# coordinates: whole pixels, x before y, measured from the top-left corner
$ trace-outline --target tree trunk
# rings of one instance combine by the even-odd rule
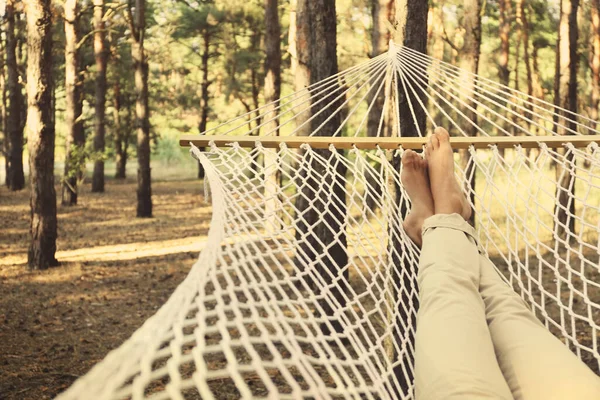
[[[105,179],[104,170],[105,130],[105,119],[106,81],[106,77],[107,55],[105,39],[104,14],[104,0],[94,0],[94,14],[93,18],[94,32],[94,51],[96,68],[95,119],[94,147],[95,157],[94,169],[92,179],[92,192],[104,192]]]
[[[388,23],[391,23],[394,13],[394,0],[371,0],[371,13],[372,17],[371,40],[371,58],[378,56],[388,49],[390,39],[392,38],[388,28]]]
[[[78,0],[66,0],[64,5],[65,13],[65,79],[66,101],[66,114],[65,119],[67,131],[66,136],[66,153],[62,192],[62,205],[77,205],[78,193],[77,185],[82,173],[81,164],[83,162],[82,151],[85,145],[85,140],[82,121],[80,120],[83,102],[79,51],[77,46],[80,40],[80,35],[78,19],[79,15],[79,7]]]
[[[465,34],[463,47],[460,52],[460,66],[464,71],[478,74],[481,42],[481,0],[464,0],[464,7],[465,11],[464,22]],[[472,121],[472,123],[466,122],[463,128],[468,136],[476,136],[477,132],[478,116],[476,110],[477,106],[474,100],[475,92],[475,80],[468,74],[464,74],[462,78],[461,82],[465,82],[463,87],[464,99],[468,105],[463,111],[468,120]],[[470,158],[468,151],[464,150],[460,152],[461,156],[461,167],[466,174],[465,185],[470,194],[470,200],[474,205],[475,197],[475,183],[474,164],[469,162]],[[470,222],[474,225],[475,221],[475,213],[472,214]]]
[[[203,51],[201,56],[202,66],[201,68],[202,72],[201,97],[200,102],[200,112],[199,133],[202,133],[206,131],[207,127],[209,108],[209,87],[211,83],[208,76],[209,72],[210,45],[211,39],[211,34],[208,28],[203,32]],[[200,163],[198,163],[198,179],[204,179],[205,175],[204,166]]]
[[[126,174],[127,152],[129,143],[130,129],[127,123],[123,124],[121,114],[123,99],[121,92],[120,78],[116,76],[113,88],[113,114],[115,134],[115,146],[116,166],[115,179],[126,179]]]
[[[281,61],[282,57],[281,50],[281,29],[279,21],[278,4],[278,0],[265,0],[265,46],[266,50],[265,69],[264,97],[265,97],[267,119],[276,118],[271,122],[265,124],[266,130],[268,132],[274,131],[276,136],[278,136],[279,121],[277,117],[278,113],[274,109],[279,104],[267,105],[279,100],[281,91]]]
[[[371,58],[378,56],[388,49],[391,36],[387,25],[392,19],[394,12],[394,0],[371,0],[372,25],[371,32]],[[369,110],[367,120],[367,136],[373,137],[380,136],[386,136],[387,131],[385,118],[382,125],[380,125],[382,114],[385,114],[384,108],[385,100],[385,87],[377,95],[381,82],[371,79],[371,87],[367,97],[367,104],[370,105],[374,103],[373,107]],[[365,178],[368,183],[365,189],[365,200],[367,208],[372,209],[376,208],[377,200],[381,195],[381,190],[375,177],[369,174]],[[374,167],[379,169],[379,164]]]
[[[265,105],[265,131],[279,137],[279,119],[277,109],[281,91],[281,29],[279,21],[278,0],[265,0],[265,44],[266,56],[264,64],[265,68],[264,93]],[[265,214],[267,230],[275,233],[279,228],[279,222],[277,218],[277,212],[281,208],[277,194],[278,183],[281,175],[277,163],[277,152],[267,148],[264,153],[265,205]]]
[[[23,103],[16,55],[17,39],[15,33],[15,7],[16,0],[8,0],[6,3],[6,9],[5,14],[7,22],[6,38],[7,70],[8,111],[7,120],[7,159],[8,163],[6,180],[6,184],[9,189],[15,191],[23,189],[25,184],[23,165],[23,136],[22,111]]]
[[[389,31],[387,23],[389,23],[394,13],[394,0],[372,0],[371,7],[372,16],[371,45],[372,49],[369,57],[373,58],[385,52],[388,48],[391,35]],[[375,104],[369,112],[367,122],[367,135],[371,137],[382,136],[387,132],[384,126],[379,133],[379,128],[382,111],[385,100],[385,90],[382,90],[378,96],[376,96],[377,90],[381,83],[379,82],[371,88],[367,100],[370,105],[375,100]]]
[[[428,16],[428,1],[396,0],[395,19],[396,31],[394,37],[395,43],[415,50],[423,54],[427,54]],[[426,108],[427,104],[425,93],[421,92],[418,98],[411,92],[405,94],[404,87],[396,75],[400,124],[398,136],[407,137],[415,137],[426,134],[426,119],[425,108],[420,105],[419,100]],[[390,231],[395,232],[391,239],[392,265],[396,266],[393,279],[405,287],[416,287],[416,277],[407,271],[403,270],[402,266],[409,265],[409,261],[404,251],[404,247],[400,242],[401,220],[390,221]],[[413,380],[412,372],[408,372],[408,376],[402,371],[412,371],[413,362],[410,356],[401,360],[399,365],[394,368],[394,372],[404,392],[408,390]],[[408,313],[401,305],[398,310],[399,316],[395,322],[395,326],[413,326],[416,322],[412,313]],[[418,297],[402,290],[400,294],[396,292],[391,300],[392,304],[397,297],[401,298],[400,304],[418,304]],[[394,183],[396,200],[403,220],[409,211],[402,200],[401,189],[398,184]],[[393,339],[397,343],[407,339],[414,341],[410,330],[402,332],[398,329]],[[395,169],[400,170],[401,158],[395,155],[391,160]],[[388,344],[388,351],[394,360],[398,357],[392,345]],[[419,72],[424,75],[428,72],[423,70]],[[411,103],[414,107],[411,112]],[[400,393],[395,393],[399,397]]]
[[[290,55],[290,70],[291,74],[295,77],[296,72],[298,63],[297,54],[297,48],[298,44],[296,43],[297,35],[298,35],[296,23],[297,17],[297,0],[290,0],[289,20],[288,37],[288,52]]]
[[[510,73],[509,67],[510,45],[510,36],[511,26],[510,22],[511,4],[511,0],[499,0],[499,34],[501,42],[499,60],[499,75],[500,81],[503,85],[508,86]],[[469,13],[471,12],[468,7],[467,2],[465,2],[465,13]],[[466,35],[469,35],[468,29]]]
[[[253,107],[255,111],[255,117],[257,118],[255,122],[255,127],[256,129],[254,133],[258,137],[260,134],[261,116],[261,111],[258,110],[260,106],[259,98],[261,89],[258,74],[255,68],[251,68],[251,90],[253,103]],[[261,41],[262,36],[260,32],[256,32],[251,35],[251,47],[250,49],[252,53],[258,52],[260,51]]]
[[[539,64],[539,59],[538,55],[539,51],[539,47],[537,43],[534,43],[531,58],[531,70],[532,76],[533,96],[540,99],[544,99],[544,92],[541,83],[542,80],[540,75]],[[532,128],[534,129],[532,133],[536,133],[538,128]],[[537,118],[538,122],[543,125],[539,118]]]
[[[516,91],[520,91],[520,82],[519,65],[521,61],[521,52],[522,34],[522,30],[519,25],[518,30],[518,35],[516,41],[515,57],[514,72],[514,88]],[[523,118],[515,114],[506,115],[512,119],[512,124],[507,123],[507,131],[511,132],[515,136],[520,134],[521,132],[518,128],[520,122]],[[514,96],[509,104],[516,109],[519,99]],[[517,19],[519,14],[517,13]]]
[[[529,23],[527,14],[527,10],[525,6],[525,0],[516,0],[517,18],[522,35],[523,53],[523,59],[526,68],[527,88],[527,94],[530,96],[534,96],[534,79],[532,70],[531,57],[529,51],[530,44],[529,31]],[[532,106],[529,104],[524,105],[528,111],[525,116],[529,119],[533,119],[532,110]],[[531,127],[531,122],[526,122],[527,130],[530,131]]]
[[[296,238],[300,243],[296,256],[303,266],[316,262],[317,273],[329,285],[335,277],[339,278],[341,269],[346,268],[348,261],[346,231],[346,199],[344,187],[346,168],[343,163],[336,163],[335,167],[329,168],[315,160],[302,163],[299,173],[301,178],[298,182],[300,194],[296,203]],[[338,73],[337,56],[336,15],[335,0],[297,0],[296,27],[298,35],[296,39],[298,57],[297,76],[302,62],[307,62],[311,85]],[[340,125],[340,112],[332,114],[327,112],[316,115],[322,108],[325,103],[332,112],[338,108],[340,100],[333,102],[334,98],[339,95],[339,88],[335,87],[327,94],[311,92],[311,120],[309,130],[319,136],[332,136]],[[335,298],[341,305],[346,304],[342,295],[345,289],[346,280],[340,280],[324,298]],[[320,157],[333,162],[335,155],[328,150],[314,150]],[[321,305],[328,316],[332,316],[333,310],[329,303],[322,301]],[[308,281],[313,290],[321,292],[326,289],[313,281]],[[332,320],[333,328],[338,330],[342,327],[337,320]],[[322,325],[323,333],[328,334],[329,330]],[[347,268],[342,275],[347,278]],[[322,99],[322,104],[313,105]]]
[[[427,54],[427,25],[428,7],[427,2],[423,2],[407,0],[396,0],[396,32],[394,40],[398,44],[411,48],[424,54]],[[399,136],[408,137],[415,137],[419,136],[419,132],[425,136],[426,116],[425,109],[419,105],[419,100],[426,105],[426,94],[420,93],[418,100],[412,92],[404,93],[402,82],[397,82],[399,98],[398,100],[400,119],[400,129]],[[414,116],[411,110],[410,104],[413,104]],[[399,169],[399,158],[397,166]],[[424,75],[427,71],[422,71]]]
[[[34,269],[45,269],[59,264],[55,257],[57,233],[56,198],[53,175],[55,134],[51,112],[52,85],[52,33],[51,0],[25,0],[27,20],[27,51],[28,55],[27,78],[28,111],[27,128],[30,172],[31,240],[28,255],[28,266]]]
[[[579,6],[579,0],[561,0],[561,12],[559,32],[559,57],[557,76],[558,86],[555,95],[555,103],[560,105],[568,111],[561,113],[558,121],[572,131],[577,131],[576,121],[577,105],[577,45],[578,37],[577,14]],[[574,197],[575,177],[571,172],[569,166],[573,161],[573,154],[568,154],[564,163],[556,166],[557,182],[557,204],[555,210],[556,217],[554,230],[556,237],[564,240],[567,234],[570,234],[565,240],[570,241],[575,227],[575,201]],[[573,134],[566,129],[557,126],[558,133],[564,135]]]
[[[20,84],[21,90],[19,97],[21,102],[20,123],[20,131],[24,132],[27,119],[28,102],[27,95],[23,95],[23,83],[27,81],[26,75],[27,63],[27,50],[26,52],[27,40],[26,33],[27,27],[27,23],[26,19],[21,18],[21,14],[25,15],[23,11],[15,13],[16,22],[15,31],[17,46],[17,67],[19,76],[18,80]]]
[[[394,43],[413,49],[427,55],[428,28],[427,30],[428,7],[427,2],[417,2],[409,0],[395,0],[395,26]],[[404,86],[396,73],[395,76],[398,98],[396,99],[399,113],[399,132],[395,132],[396,135],[404,137],[417,137],[421,135],[425,136],[426,120],[425,109],[419,105],[419,101],[426,105],[426,95],[422,91],[417,98],[412,91],[405,91]],[[400,170],[401,160],[400,156],[393,156],[392,163],[395,169]],[[396,200],[400,201],[402,193],[400,186],[396,184],[395,189]],[[402,204],[401,210],[402,217],[406,216],[408,209]],[[399,250],[401,245],[398,241],[394,246],[399,255],[403,253]],[[426,75],[427,71],[421,70],[422,75]],[[393,109],[389,113],[393,116]]]
[[[311,107],[310,102],[299,105],[309,97],[309,93],[305,90],[311,83],[309,63],[310,59],[309,48],[310,23],[311,23],[307,7],[308,2],[305,0],[292,0],[292,10],[290,15],[295,17],[294,21],[290,23],[290,32],[294,31],[297,35],[290,39],[290,47],[292,50],[292,72],[294,76],[294,81],[295,91],[299,94],[294,98],[298,100],[298,105],[294,105],[295,121],[297,130],[295,135],[302,136],[308,136],[310,133],[310,124],[304,124],[311,117]]]
[[[444,61],[445,51],[445,37],[444,22],[443,1],[437,0],[430,9],[431,21],[431,26],[428,27],[431,37],[429,41],[431,44],[429,51],[434,59],[433,64],[433,70],[435,71],[430,78],[433,87],[439,80],[440,69],[442,68],[441,63],[437,60]],[[429,111],[433,118],[436,125],[441,125],[445,123],[446,118],[437,105],[432,101],[429,107]]]
[[[0,56],[0,89],[1,101],[0,106],[1,126],[3,137],[3,146],[2,150],[5,161],[5,183],[8,187],[8,170],[9,166],[8,157],[8,146],[9,142],[7,128],[7,113],[6,78],[5,58],[6,52],[5,41],[0,39],[0,47],[1,51]],[[6,24],[0,22],[1,31],[6,31]]]
[[[150,156],[150,132],[148,98],[148,64],[144,49],[145,21],[145,0],[135,0],[135,14],[133,26],[132,56],[134,63],[135,74],[136,108],[137,150],[138,164],[137,217],[152,217],[151,179]]]
[[[500,83],[505,86],[509,86],[510,78],[510,71],[509,67],[510,55],[510,39],[511,25],[510,16],[512,9],[511,0],[498,0],[499,12],[499,26],[500,48],[500,53],[498,59],[498,71]],[[504,91],[506,93],[500,102],[500,106],[507,107],[507,109],[498,111],[509,120],[510,116],[508,109],[510,104],[508,92]],[[511,129],[511,124],[506,120],[501,120],[499,126],[509,133]],[[468,157],[468,152],[461,151],[463,158]],[[504,156],[504,149],[498,149],[500,154]],[[463,167],[466,166],[466,159],[462,164]],[[465,3],[465,10],[468,10],[466,1]],[[466,31],[467,37],[470,32]],[[496,134],[501,135],[501,131]]]
[[[592,16],[592,26],[591,39],[593,52],[592,53],[591,67],[592,75],[592,91],[590,109],[590,118],[595,121],[598,121],[600,101],[600,0],[591,0]],[[598,126],[597,123],[592,128],[597,130]]]
[[[562,0],[560,0],[560,9],[561,15],[559,19],[559,24],[557,34],[556,48],[555,67],[554,85],[553,86],[555,111],[553,115],[553,119],[554,131],[557,135],[559,132],[559,125],[558,127],[560,112],[558,108],[561,104],[560,87],[561,89],[561,44],[562,32],[561,28],[563,23],[562,12]]]
[[[252,105],[249,109],[254,109],[254,128],[250,122],[249,120],[249,126],[253,131],[253,136],[260,136],[262,120],[259,101],[259,96],[261,87],[256,68],[252,68],[250,72],[251,74],[251,83]],[[260,51],[261,37],[261,32],[255,30],[250,37],[251,43],[251,52],[254,53]],[[250,169],[256,179],[259,175],[259,154],[257,151],[254,155],[252,164]],[[252,119],[252,115],[248,115],[248,120]]]

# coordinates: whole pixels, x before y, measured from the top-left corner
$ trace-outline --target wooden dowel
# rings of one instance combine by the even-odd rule
[[[255,147],[257,141],[267,148],[279,148],[280,144],[284,143],[290,148],[298,148],[303,144],[308,144],[315,149],[327,149],[332,144],[338,149],[350,149],[355,146],[359,149],[396,149],[400,147],[407,149],[421,149],[427,142],[429,138],[415,138],[403,137],[397,138],[377,137],[309,137],[289,136],[285,137],[275,136],[218,136],[182,135],[179,141],[181,146],[188,147],[192,143],[198,147],[208,147],[212,141],[219,147],[230,145],[236,142],[242,147],[249,148]],[[496,144],[499,148],[511,148],[518,145],[524,148],[537,148],[542,143],[551,148],[563,147],[564,143],[569,143],[578,148],[585,147],[591,143],[600,144],[600,135],[591,135],[573,136],[513,136],[491,137],[451,137],[452,148],[463,149],[473,146],[478,149],[484,149]]]

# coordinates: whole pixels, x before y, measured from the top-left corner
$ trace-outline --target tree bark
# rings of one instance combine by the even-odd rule
[[[253,131],[253,135],[260,136],[262,120],[259,101],[260,88],[260,82],[256,68],[252,68],[250,72],[251,74],[251,85],[252,101],[254,112],[254,118],[255,118]],[[260,31],[256,30],[251,34],[250,41],[251,39],[251,45],[250,49],[252,53],[260,51],[261,39],[262,35]],[[250,169],[256,178],[259,174],[258,170],[259,162],[259,153],[256,152]],[[249,114],[248,119],[252,118]],[[249,121],[250,127],[252,125]]]
[[[444,61],[445,57],[445,49],[446,33],[444,27],[444,23],[443,0],[435,1],[430,9],[431,19],[431,26],[428,27],[431,35],[429,42],[431,46],[428,50],[434,59],[433,64],[433,70],[436,71],[430,78],[432,86],[438,83],[440,78],[438,74],[442,67],[440,61]],[[433,118],[436,125],[440,125],[444,124],[446,118],[437,105],[432,101],[429,106],[429,111]]]
[[[295,37],[290,38],[290,46],[292,53],[292,72],[294,76],[294,81],[295,91],[299,94],[294,98],[298,100],[298,106],[294,105],[295,121],[298,136],[308,136],[310,133],[310,125],[304,123],[311,117],[311,109],[310,102],[302,104],[309,96],[307,89],[310,85],[311,80],[309,64],[310,58],[309,50],[310,22],[309,12],[307,10],[308,1],[304,0],[292,0],[292,10],[290,14],[296,18],[290,23],[290,32],[295,32]]]
[[[557,74],[558,88],[555,94],[555,103],[561,105],[566,111],[561,113],[558,121],[572,131],[577,131],[576,119],[577,107],[577,68],[578,62],[577,47],[578,35],[577,16],[579,5],[579,0],[561,0],[561,12],[559,32],[559,58]],[[575,201],[574,197],[575,177],[570,170],[570,165],[573,161],[573,156],[570,152],[565,158],[565,163],[556,166],[557,181],[557,203],[555,211],[556,217],[554,230],[557,238],[564,240],[568,233],[567,241],[571,239],[575,226]],[[573,134],[566,129],[557,126],[557,133],[563,135]]]
[[[145,25],[145,0],[135,0],[135,14],[132,26],[132,55],[135,71],[136,109],[137,149],[138,166],[137,213],[137,217],[152,217],[151,177],[150,158],[150,131],[148,97],[148,64],[144,49]]]
[[[522,35],[523,53],[523,59],[526,68],[527,88],[527,94],[530,96],[534,96],[534,78],[532,69],[531,58],[529,50],[530,46],[529,27],[529,23],[527,11],[525,4],[526,0],[516,0],[517,18]],[[533,119],[531,104],[526,104],[525,106],[528,111],[525,116],[529,119]],[[531,123],[527,121],[528,132],[531,128]]]
[[[265,0],[265,46],[266,50],[265,67],[265,80],[264,95],[266,105],[278,101],[280,97],[281,89],[281,29],[279,21],[278,4],[278,0]],[[277,132],[278,136],[278,120],[277,119],[265,125],[268,132],[272,130]],[[272,118],[276,117],[277,113],[273,110],[278,104],[274,104],[268,107],[266,113],[271,113]]]
[[[396,32],[394,40],[397,43],[427,55],[427,28],[428,6],[427,2],[414,1],[408,0],[396,0]],[[411,90],[410,93],[406,93],[401,82],[397,82],[399,99],[398,103],[400,118],[400,131],[398,135],[404,137],[415,137],[419,136],[419,132],[425,136],[426,118],[425,108],[420,105],[419,101],[425,105],[426,103],[426,95],[422,91],[417,99]],[[397,168],[400,168],[400,160],[396,157]],[[413,105],[413,111],[411,111],[410,103]],[[427,72],[422,70],[423,74]]]
[[[130,127],[128,123],[123,124],[121,116],[121,112],[123,103],[123,96],[121,93],[121,85],[120,78],[116,76],[113,86],[113,115],[115,134],[115,150],[116,166],[115,179],[126,179],[126,167],[128,156],[129,137]]]
[[[105,112],[106,90],[107,85],[106,80],[107,52],[105,40],[104,11],[104,0],[94,0],[94,14],[93,18],[94,32],[94,51],[96,68],[95,119],[94,147],[95,157],[94,169],[92,179],[92,192],[104,192],[105,181],[104,170],[105,130]]]
[[[28,111],[27,126],[30,171],[31,241],[28,253],[28,266],[34,269],[45,269],[59,264],[55,257],[57,233],[56,196],[54,185],[54,155],[55,133],[51,108],[52,90],[52,31],[51,0],[25,0],[27,20],[27,51],[28,55],[27,78]]]
[[[209,109],[209,87],[211,83],[209,80],[209,66],[210,50],[211,34],[209,29],[206,29],[203,33],[202,37],[203,43],[203,51],[201,57],[202,82],[201,85],[200,113],[199,132],[200,133],[206,132],[207,126]],[[204,166],[200,163],[198,163],[198,179],[204,179],[205,175]]]
[[[391,23],[394,13],[394,0],[371,0],[372,27],[371,30],[371,58],[378,56],[388,49],[391,36],[388,27],[388,23]],[[382,115],[386,111],[384,110],[385,98],[385,87],[377,94],[381,82],[376,82],[372,79],[372,86],[368,94],[367,99],[368,105],[374,104],[368,113],[367,122],[367,136],[373,137],[390,135],[386,125],[387,120],[384,118],[383,124],[380,124]],[[381,189],[376,178],[370,174],[365,177],[368,183],[365,189],[365,200],[367,208],[374,209],[377,203],[376,199],[380,197],[381,193]],[[375,168],[379,168],[378,164]]]
[[[465,12],[464,21],[465,34],[463,47],[460,52],[460,66],[462,70],[478,75],[479,66],[481,41],[481,0],[464,0],[464,7]],[[477,136],[478,115],[476,110],[477,106],[474,100],[475,92],[475,81],[470,74],[464,73],[460,82],[464,82],[463,93],[463,98],[466,102],[468,106],[463,111],[468,120],[472,121],[472,123],[465,123],[464,131],[470,136]],[[469,162],[470,157],[467,151],[461,151],[461,167],[465,171],[466,177],[465,186],[470,193],[470,200],[474,205],[475,197],[475,183],[474,164]],[[475,213],[472,213],[470,222],[474,225],[475,221]]]
[[[473,74],[478,74],[479,67],[481,40],[481,0],[464,0],[464,7],[465,11],[464,22],[465,33],[463,46],[460,52],[460,68]],[[462,81],[467,83],[464,89],[466,100],[472,99],[474,95],[475,85],[475,80],[465,73]],[[471,124],[464,128],[469,136],[475,136],[477,132],[476,127]],[[466,116],[476,124],[477,122],[477,112],[466,110]],[[470,106],[475,107],[474,102],[470,101]]]
[[[291,74],[295,77],[296,72],[298,63],[297,54],[297,46],[298,48],[297,37],[298,35],[296,23],[297,17],[297,0],[290,0],[289,20],[288,39],[288,52],[290,55],[290,70]],[[294,88],[297,90],[297,87]]]
[[[560,87],[561,89],[561,46],[562,30],[561,28],[563,23],[562,12],[562,0],[560,0],[560,6],[559,8],[561,15],[559,18],[559,23],[557,35],[556,48],[555,66],[554,87],[553,85],[555,111],[553,117],[554,132],[557,134],[559,133],[558,121],[559,122],[560,111],[558,108],[561,104]]]
[[[371,14],[372,18],[371,39],[371,58],[378,56],[387,50],[391,36],[388,27],[388,23],[391,23],[394,15],[394,0],[371,0]]]
[[[22,113],[23,102],[16,55],[17,40],[15,32],[15,4],[16,0],[7,0],[5,14],[7,22],[6,38],[7,70],[8,111],[7,120],[7,159],[8,163],[6,180],[6,184],[9,189],[15,191],[23,189],[25,184],[23,165],[23,134]]]
[[[592,52],[591,68],[592,74],[592,89],[590,109],[590,118],[595,121],[598,121],[600,101],[600,0],[591,0],[592,18],[591,32]],[[597,123],[591,128],[596,129],[599,127]]]
[[[66,155],[62,191],[62,205],[77,205],[78,195],[77,186],[81,176],[82,151],[85,145],[85,140],[83,126],[81,119],[83,102],[79,52],[78,45],[80,39],[79,20],[79,0],[66,0],[64,5],[65,13],[65,74],[66,108],[65,120],[67,129],[66,136]]]
[[[265,0],[265,42],[266,56],[264,64],[265,68],[264,93],[265,105],[265,130],[279,137],[279,119],[277,109],[281,91],[281,29],[279,21],[278,0]],[[264,154],[265,198],[265,213],[267,230],[274,232],[279,229],[279,222],[277,218],[277,212],[281,208],[277,196],[278,183],[281,175],[277,166],[277,154],[275,150],[266,149]]]
[[[500,83],[508,87],[509,83],[510,71],[509,67],[510,47],[510,33],[511,29],[510,18],[510,14],[512,11],[511,0],[499,0],[499,34],[501,42],[499,60],[499,73]],[[467,2],[465,2],[465,12],[468,13]],[[469,35],[468,30],[466,35]]]
[[[6,78],[6,65],[5,61],[6,51],[5,41],[0,39],[0,89],[1,101],[0,106],[1,126],[3,138],[3,146],[2,150],[5,161],[5,183],[8,187],[8,171],[9,167],[8,156],[8,146],[9,142],[7,128],[7,113]],[[0,21],[0,28],[1,26],[0,35],[2,31],[6,32],[6,24]]]
[[[317,274],[329,285],[337,276],[338,284],[330,290],[328,298],[337,300],[340,304],[344,305],[343,293],[347,284],[348,270],[343,271],[344,280],[339,278],[341,271],[348,264],[346,229],[346,199],[344,187],[346,168],[343,163],[336,163],[334,168],[328,168],[314,159],[310,162],[304,161],[300,167],[298,189],[301,194],[296,203],[296,238],[300,244],[296,257],[303,266],[316,262]],[[334,0],[297,0],[296,19],[297,36],[296,40],[298,57],[297,76],[302,63],[306,62],[311,85],[338,73],[337,59],[336,10]],[[339,87],[333,87],[327,94],[311,92],[311,119],[309,131],[318,136],[331,136],[340,127],[340,112],[331,113],[339,107],[339,101],[333,101],[339,94]],[[328,150],[314,150],[318,155],[333,164],[336,155]],[[321,305],[328,316],[333,316],[333,310],[328,302],[322,301]],[[321,292],[326,289],[313,281],[308,281],[313,290]],[[338,321],[332,320],[333,328],[338,330],[342,327]],[[325,106],[331,111],[316,115]],[[328,334],[329,330],[322,325],[323,333]],[[315,105],[321,99],[322,103]]]
[[[17,46],[17,68],[19,76],[18,79],[21,89],[20,95],[19,97],[21,102],[20,123],[20,131],[24,133],[27,117],[28,103],[27,94],[23,95],[24,82],[26,82],[27,56],[26,45],[27,47],[27,40],[26,36],[27,24],[26,18],[21,18],[21,14],[25,14],[23,10],[15,13],[16,22],[15,31]]]
[[[258,136],[260,135],[261,116],[260,118],[261,113],[259,110],[260,104],[259,100],[261,87],[260,84],[260,80],[256,69],[252,67],[251,74],[251,90],[254,110],[256,119],[255,124],[256,129],[253,133]],[[260,50],[262,35],[260,32],[254,32],[251,36],[251,45],[250,50],[252,53],[259,52]]]
[[[395,23],[396,31],[394,37],[395,43],[415,50],[423,54],[427,54],[428,24],[428,1],[395,0]],[[425,107],[427,107],[426,95],[422,91],[417,98],[411,91],[407,94],[396,73],[397,98],[400,121],[398,136],[407,137],[415,137],[426,134],[426,118]],[[404,251],[404,247],[400,242],[402,220],[397,219],[390,222],[390,231],[395,232],[391,238],[392,265],[396,266],[394,273],[394,280],[404,287],[416,287],[416,277],[402,268],[410,263]],[[408,391],[413,380],[412,372],[412,355],[400,360],[400,364],[394,368],[394,372],[403,391]],[[403,307],[399,307],[397,320],[393,322],[398,326],[413,326],[416,322],[412,313],[407,313]],[[401,297],[401,304],[418,304],[418,297],[402,290],[400,294],[396,292],[390,301],[392,305],[396,298]],[[402,219],[406,217],[408,210],[402,199],[402,189],[395,181],[395,196]],[[402,332],[398,329],[392,339],[398,343],[407,339],[413,342],[414,338],[409,330]],[[395,155],[391,161],[395,169],[400,170],[401,158]],[[388,344],[388,351],[394,360],[400,356],[394,351],[395,347]],[[423,70],[419,72],[426,76],[427,71]],[[409,371],[407,376],[403,371]],[[399,392],[395,395],[400,397]]]

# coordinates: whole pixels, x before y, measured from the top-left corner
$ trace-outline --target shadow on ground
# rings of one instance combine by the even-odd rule
[[[26,266],[29,223],[29,193],[25,191],[14,193],[0,188],[0,309],[0,398],[8,400],[53,398],[125,340],[168,299],[172,292],[185,277],[198,256],[209,227],[211,212],[202,195],[202,183],[197,181],[153,182],[154,219],[135,219],[136,186],[133,182],[109,183],[105,194],[91,194],[88,186],[84,187],[78,207],[58,207],[59,238],[57,244],[60,267],[45,271],[29,271]]]

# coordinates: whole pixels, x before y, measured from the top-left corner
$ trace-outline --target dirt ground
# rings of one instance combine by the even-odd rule
[[[202,183],[197,181],[153,182],[154,219],[135,219],[136,187],[134,181],[122,182],[108,181],[105,194],[91,194],[89,186],[84,187],[77,207],[58,206],[59,239],[57,257],[63,265],[45,272],[29,271],[26,265],[29,222],[29,194],[27,190],[15,193],[9,192],[4,186],[0,187],[0,372],[0,399],[52,399],[125,340],[168,299],[176,286],[184,279],[199,254],[210,224],[211,208],[204,201]]]
[[[77,207],[58,207],[59,236],[57,257],[62,265],[47,271],[29,271],[26,265],[29,223],[29,191],[13,193],[1,186],[0,194],[0,400],[53,398],[125,340],[168,299],[172,292],[188,273],[203,246],[210,225],[211,207],[204,200],[202,183],[198,181],[153,182],[154,219],[135,219],[136,185],[133,181],[122,182],[108,181],[105,194],[91,194],[88,186],[84,187]],[[588,347],[594,340],[581,326],[578,330],[586,335],[577,338]],[[576,309],[586,316],[586,302],[575,299]],[[597,374],[597,362],[588,353],[584,359]],[[545,310],[558,322],[557,309],[549,307]],[[543,279],[551,290],[553,276],[547,275]],[[236,393],[232,382],[228,391]],[[597,292],[587,294],[597,299]]]

